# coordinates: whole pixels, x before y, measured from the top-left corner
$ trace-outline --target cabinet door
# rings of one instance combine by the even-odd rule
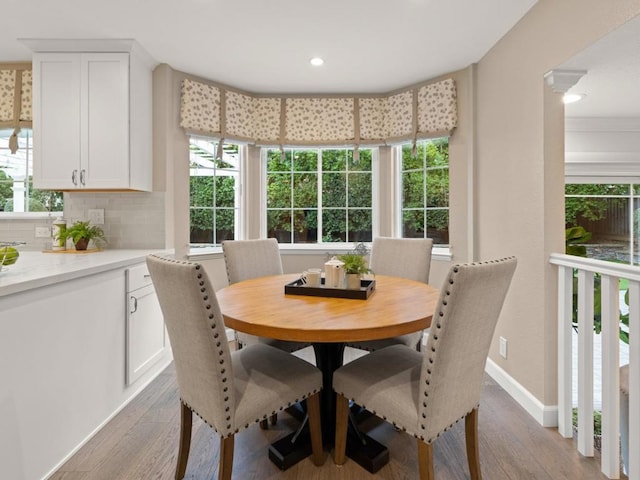
[[[81,118],[81,182],[83,188],[100,189],[129,188],[129,55],[125,53],[82,53],[81,100],[82,109]]]
[[[34,182],[34,188],[73,189],[78,187],[80,170],[80,58],[79,54],[59,53],[33,54],[34,81],[33,98]]]

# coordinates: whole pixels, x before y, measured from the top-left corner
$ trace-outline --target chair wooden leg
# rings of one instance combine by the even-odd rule
[[[232,472],[234,451],[234,435],[225,438],[221,438],[219,471],[218,480],[231,480],[232,476]]]
[[[175,476],[175,480],[182,480],[185,476],[189,453],[192,428],[192,413],[191,409],[181,402],[181,416],[180,433],[179,446],[176,471]]]
[[[433,458],[433,446],[418,439],[417,441],[418,451],[419,476],[420,480],[435,480]]]
[[[334,459],[334,463],[337,465],[343,465],[346,460],[346,448],[349,408],[349,400],[341,394],[337,394],[336,411],[336,429],[335,436]]]
[[[321,423],[320,416],[320,397],[318,392],[314,395],[307,398],[307,410],[313,456],[312,457],[313,463],[317,466],[324,464],[324,458]]]
[[[272,425],[276,425],[277,423],[277,414],[275,414],[270,417],[270,424]]]
[[[465,432],[467,456],[470,473],[470,478],[473,480],[481,480],[480,458],[479,453],[478,430],[478,408],[474,408],[465,418]]]

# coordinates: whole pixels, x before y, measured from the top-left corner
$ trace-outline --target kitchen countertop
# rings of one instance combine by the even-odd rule
[[[131,250],[109,249],[96,252],[81,254],[46,253],[33,251],[20,251],[20,257],[16,263],[8,267],[3,267],[0,273],[0,297],[86,276],[143,262],[148,254],[153,253],[172,254],[172,252],[155,250]]]

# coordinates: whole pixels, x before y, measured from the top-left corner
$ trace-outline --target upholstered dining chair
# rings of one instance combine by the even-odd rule
[[[224,322],[214,290],[205,271],[199,264],[149,255],[146,260],[166,324],[173,353],[181,404],[181,424],[178,457],[175,478],[181,480],[185,474],[189,453],[193,411],[216,431],[221,438],[219,473],[219,480],[231,480],[235,434],[279,411],[306,398],[307,402],[314,463],[320,465],[324,458],[321,435],[319,393],[322,387],[322,374],[316,367],[279,349],[261,343],[231,352],[226,338]]]
[[[401,238],[377,237],[373,239],[370,260],[370,269],[377,274],[401,277],[421,282],[428,283],[429,279],[433,240],[428,238]],[[413,333],[385,339],[349,343],[348,346],[368,351],[374,351],[392,345],[403,344],[419,351],[421,346],[423,331]]]
[[[497,321],[516,266],[516,259],[511,257],[499,260],[453,266],[444,282],[431,325],[431,330],[424,352],[418,352],[400,345],[390,346],[361,357],[336,370],[333,377],[333,386],[337,396],[337,408],[334,462],[339,465],[345,462],[346,435],[350,399],[392,424],[398,429],[417,437],[420,480],[433,480],[434,476],[432,445],[439,435],[465,417],[466,448],[470,473],[473,480],[481,479],[478,442],[478,412],[486,360]]]
[[[278,244],[275,238],[239,240],[228,240],[222,242],[222,246],[229,285],[245,280],[264,276],[279,275],[284,274]],[[238,348],[243,348],[244,346],[261,343],[269,345],[290,353],[297,351],[310,345],[300,342],[296,342],[260,337],[245,333],[236,331],[235,336]],[[277,423],[277,413],[270,417],[272,426]],[[264,420],[260,422],[261,429],[268,428],[268,422]]]
[[[264,276],[279,275],[284,274],[278,244],[276,238],[240,240],[231,240],[223,241],[222,244],[229,285],[245,280]],[[310,345],[305,343],[279,340],[255,336],[241,332],[236,332],[236,338],[239,348],[248,345],[258,343],[264,343],[291,353]]]

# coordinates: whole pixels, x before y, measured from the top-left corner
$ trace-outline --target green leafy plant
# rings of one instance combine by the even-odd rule
[[[587,242],[591,239],[591,233],[587,231],[581,226],[567,228],[565,233],[566,247],[566,253],[572,255],[583,257],[587,257],[586,246],[583,244]],[[595,273],[594,278],[594,332],[599,335],[602,329],[601,316],[601,307],[602,303],[601,292],[601,276]],[[574,268],[573,283],[573,302],[572,321],[574,329],[578,329],[578,314],[577,310],[578,300],[578,285],[577,270]],[[620,320],[619,337],[624,343],[629,344],[628,326],[629,324],[629,315],[620,313],[619,320]],[[629,293],[627,288],[625,295],[625,301],[628,306],[629,300]]]
[[[346,253],[348,254],[339,255],[338,258],[344,263],[344,267],[345,273],[350,274],[364,274],[369,272],[369,269],[365,260],[363,256],[355,253]]]
[[[357,243],[353,251],[337,256],[344,264],[344,269],[347,274],[361,274],[371,273],[371,271],[368,267],[365,257],[370,251],[364,243]]]
[[[594,409],[593,415],[594,413],[594,436],[601,436],[601,412]],[[572,421],[573,427],[578,428],[578,410],[575,406],[572,410]]]
[[[91,225],[89,221],[76,221],[72,226],[61,232],[60,237],[65,242],[70,238],[78,250],[86,249],[86,246],[92,239],[98,247],[105,239],[104,231],[98,226]],[[84,243],[84,248],[81,247]]]

